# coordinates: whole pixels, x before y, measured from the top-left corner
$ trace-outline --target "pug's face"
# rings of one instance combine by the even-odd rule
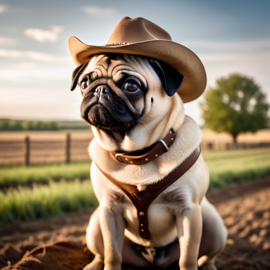
[[[109,136],[115,137],[115,133],[119,133],[122,138],[127,134],[131,133],[137,125],[143,125],[152,121],[157,115],[162,116],[166,110],[166,106],[172,96],[179,88],[183,80],[183,76],[168,65],[153,59],[134,55],[116,54],[102,54],[92,56],[89,61],[76,69],[73,73],[73,82],[71,88],[72,91],[78,83],[82,94],[81,113],[82,118],[92,126],[103,131]],[[143,124],[143,119],[147,120]]]

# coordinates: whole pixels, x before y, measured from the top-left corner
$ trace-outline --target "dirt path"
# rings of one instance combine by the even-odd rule
[[[226,247],[223,253],[217,259],[216,265],[219,270],[246,269],[270,269],[270,177],[258,181],[245,183],[210,192],[207,195],[210,202],[213,203],[221,215],[228,229],[229,234]],[[83,241],[87,224],[93,209],[88,209],[79,212],[37,221],[12,225],[0,228],[0,269],[10,264],[14,264],[21,259],[24,253],[39,245],[52,243],[59,240],[70,241]]]

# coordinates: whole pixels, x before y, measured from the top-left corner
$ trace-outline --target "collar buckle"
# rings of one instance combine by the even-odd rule
[[[160,141],[166,149],[168,153],[169,150],[169,147],[167,145],[164,141],[165,140],[160,140]]]

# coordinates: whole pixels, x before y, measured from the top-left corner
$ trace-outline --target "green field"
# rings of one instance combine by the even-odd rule
[[[57,183],[51,182],[47,185],[39,186],[35,184],[31,189],[28,188],[18,187],[18,189],[12,189],[5,194],[0,191],[0,225],[21,221],[31,220],[39,218],[45,218],[52,215],[58,215],[65,212],[75,211],[86,207],[97,206],[97,201],[94,194],[90,180],[81,182],[81,181],[77,179],[70,183],[63,180]]]
[[[0,166],[0,189],[4,187],[14,186],[21,185],[28,185],[34,183],[47,183],[53,180],[56,181],[63,179],[71,180],[75,178],[84,179],[88,179],[90,174],[90,169],[91,161],[85,161],[83,162],[74,162],[69,164],[61,163],[52,164],[32,165],[28,167],[24,165],[10,166]]]
[[[270,148],[264,148],[260,149],[236,150],[230,151],[208,152],[202,152],[204,158],[208,165],[210,176],[210,185],[209,189],[225,186],[229,184],[251,180],[266,176],[270,176]]]
[[[39,218],[43,218],[52,215],[57,215],[65,212],[74,211],[84,207],[96,206],[97,202],[92,189],[90,180],[82,181],[89,178],[90,162],[79,162],[68,164],[53,164],[25,166],[0,166],[0,224]],[[202,154],[208,165],[210,174],[210,189],[221,187],[234,183],[270,176],[270,148],[262,149],[237,150],[214,152],[203,152]]]

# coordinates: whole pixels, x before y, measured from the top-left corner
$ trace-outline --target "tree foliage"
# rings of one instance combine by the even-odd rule
[[[268,118],[267,114],[269,109],[269,105],[266,100],[266,97],[261,90],[259,85],[251,78],[238,74],[232,74],[227,77],[222,77],[216,81],[216,88],[209,87],[204,96],[204,101],[200,105],[203,112],[203,117],[207,127],[219,133],[222,132],[226,132],[232,135],[235,143],[239,133],[249,131],[254,132],[261,128],[265,128],[267,124]]]
[[[18,120],[4,119],[0,119],[0,131],[15,130],[13,131],[26,130],[59,130],[59,126],[57,122],[53,121],[34,121]]]
[[[83,121],[34,121],[24,120],[4,119],[0,119],[0,131],[8,131],[33,130],[76,130],[81,129],[79,130],[85,129],[89,130],[89,125],[87,124]]]

